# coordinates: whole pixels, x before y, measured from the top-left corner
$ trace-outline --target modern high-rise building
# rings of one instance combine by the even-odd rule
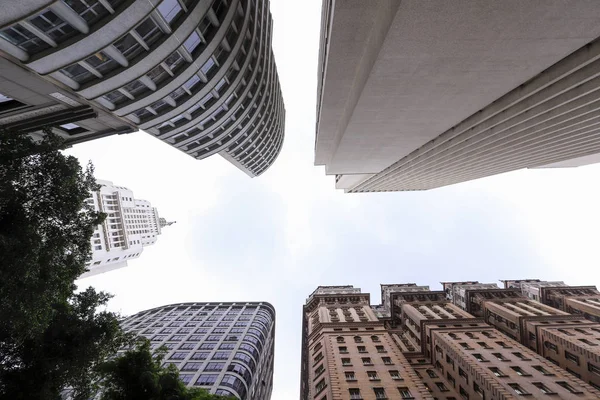
[[[259,175],[272,164],[280,152],[283,140],[285,110],[271,46],[272,26],[268,0],[51,0],[4,3],[0,23],[0,129],[18,130],[39,135],[42,127],[49,126],[71,144],[119,133],[127,133],[140,129],[199,160],[218,153],[251,177]]]
[[[428,286],[418,286],[413,283],[405,284],[381,285],[381,305],[370,305],[369,295],[351,286],[335,286],[319,287],[308,299],[303,309],[303,330],[301,384],[301,400],[348,399],[471,399],[517,399],[527,395],[532,398],[589,399],[600,398],[600,332],[600,325],[579,315],[569,314],[522,295],[517,286],[506,288],[474,282],[442,282],[443,290],[431,291]],[[518,286],[522,281],[505,281]]]
[[[149,339],[153,350],[164,345],[168,350],[164,360],[165,364],[174,364],[180,371],[180,378],[189,387],[199,387],[218,395],[233,396],[241,400],[269,400],[272,392],[273,376],[275,325],[275,310],[269,303],[263,302],[233,303],[185,303],[168,305],[140,312],[125,319],[123,323],[123,329],[128,332],[134,332]]]
[[[134,198],[132,191],[126,187],[114,185],[111,181],[96,180],[100,187],[98,191],[93,192],[85,202],[95,210],[107,214],[104,222],[97,226],[91,239],[92,249],[92,257],[85,265],[90,270],[79,277],[81,278],[88,277],[127,266],[127,261],[139,257],[144,247],[154,244],[163,227],[173,224],[158,216],[158,211],[148,201]]]
[[[600,39],[600,9],[596,2],[584,0],[563,1],[559,0],[537,1],[504,0],[491,2],[465,1],[458,2],[409,0],[343,1],[323,0],[318,78],[315,164],[325,166],[326,175],[336,175],[336,187],[351,192],[425,190],[519,169],[580,166],[600,161]]]

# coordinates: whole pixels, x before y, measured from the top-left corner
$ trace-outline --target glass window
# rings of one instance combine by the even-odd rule
[[[205,64],[201,67],[201,71],[206,75],[208,75],[208,73],[212,68],[215,64],[215,63],[212,57],[210,57]]]
[[[18,25],[14,25],[1,31],[0,32],[0,36],[11,43],[32,54],[46,49],[50,47],[50,45],[39,38],[26,29]]]
[[[200,39],[199,35],[195,32],[193,32],[186,40],[184,43],[184,46],[188,52],[192,53],[195,48],[197,47],[201,40]]]
[[[218,375],[201,374],[195,383],[195,385],[202,386],[210,386],[214,384],[216,382]]]
[[[193,362],[188,362],[183,366],[181,370],[184,371],[198,371],[200,368],[202,364],[203,363]]]
[[[115,41],[115,46],[128,60],[132,60],[144,50],[140,44],[131,34],[127,34],[122,38],[116,42]]]
[[[192,89],[200,80],[200,79],[197,75],[193,75],[188,81],[184,83],[184,87],[189,90],[191,91],[194,89]]]
[[[59,70],[64,74],[78,83],[82,84],[96,77],[89,71],[77,63],[74,64]]]
[[[103,52],[101,51],[88,58],[84,60],[102,74],[105,74],[118,67],[119,64]]]
[[[30,19],[29,22],[45,33],[51,38],[58,43],[63,41],[76,34],[75,29],[64,21],[51,11],[47,10],[41,14]]]
[[[159,12],[168,23],[169,23],[183,10],[177,0],[163,0],[158,7]]]
[[[177,67],[183,63],[184,59],[178,51],[174,51],[165,61],[166,65],[168,66],[171,71],[175,71]]]
[[[65,3],[82,17],[83,17],[90,26],[105,16],[109,14],[109,11],[97,0],[85,0],[85,2],[82,0],[63,0]]]
[[[164,68],[160,65],[158,65],[158,66],[152,69],[147,75],[157,86],[164,80],[165,80],[169,75]],[[208,325],[204,325],[207,326],[212,326],[212,324]]]
[[[225,367],[225,363],[217,362],[209,362],[206,366],[204,370],[205,371],[220,371]]]
[[[196,352],[192,355],[191,359],[196,360],[204,360],[208,358],[209,352]]]
[[[148,87],[143,84],[138,80],[134,80],[123,87],[126,91],[132,95],[132,96],[137,97],[142,93],[148,90],[149,90]]]
[[[148,47],[150,47],[164,34],[152,18],[153,17],[149,17],[141,23],[135,28],[135,32],[141,37]]]

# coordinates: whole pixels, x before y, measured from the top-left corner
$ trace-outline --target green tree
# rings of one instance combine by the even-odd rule
[[[26,135],[9,132],[0,132],[0,274],[0,346],[6,341],[19,340],[41,334],[52,321],[54,304],[63,304],[75,291],[74,280],[85,271],[85,263],[90,253],[90,239],[96,226],[101,222],[104,216],[89,209],[84,200],[90,196],[90,191],[97,189],[91,163],[84,171],[75,157],[65,155],[59,151],[65,148],[62,139],[47,131],[43,141],[36,142]]]
[[[123,353],[118,357],[99,365],[97,369],[102,383],[102,391],[101,400],[208,400],[227,399],[224,397],[210,394],[204,390],[192,388],[187,388],[179,378],[179,373],[176,367],[170,363],[167,367],[162,366],[165,352],[164,347],[151,353],[149,341],[143,339],[133,348]]]
[[[0,370],[0,398],[19,400],[32,399],[59,399],[63,389],[71,387],[74,399],[89,399],[96,390],[97,375],[94,369],[107,358],[115,354],[122,347],[132,343],[132,338],[122,332],[117,314],[105,311],[97,312],[98,308],[105,305],[111,296],[88,287],[85,291],[72,295],[66,302],[54,304],[51,321],[42,334],[32,336],[11,344],[9,353],[3,354],[2,368]]]
[[[76,294],[75,279],[85,271],[85,263],[90,253],[90,239],[97,224],[101,223],[103,216],[89,209],[84,202],[97,187],[91,163],[84,171],[76,158],[61,153],[65,143],[47,130],[43,141],[34,141],[29,136],[13,132],[0,132],[0,277],[0,399],[56,399],[64,387],[70,386],[84,398],[92,389],[94,367],[119,348],[127,339],[120,329],[117,315],[109,312],[99,312],[97,308],[106,304],[110,296],[90,289]]]

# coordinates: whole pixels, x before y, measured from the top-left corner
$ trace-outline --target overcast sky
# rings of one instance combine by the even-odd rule
[[[268,301],[276,307],[275,379],[272,400],[299,399],[301,315],[303,301],[319,285],[353,285],[371,293],[372,303],[380,302],[379,284],[413,282],[439,288],[439,281],[464,280],[495,282],[501,279],[534,278],[565,281],[571,284],[600,284],[598,229],[600,225],[600,166],[555,170],[525,170],[425,192],[349,194],[334,190],[334,177],[326,177],[322,167],[313,167],[317,61],[321,0],[271,0],[274,23],[273,45],[287,113],[283,150],[274,165],[259,178],[251,179],[217,155],[201,162],[142,132],[79,144],[68,151],[85,163],[92,159],[98,177],[132,189],[136,198],[149,200],[161,216],[178,223],[164,229],[156,244],[145,249],[139,259],[130,261],[127,268],[79,281],[80,286],[91,286],[115,294],[109,308],[127,315],[160,305],[190,301]]]

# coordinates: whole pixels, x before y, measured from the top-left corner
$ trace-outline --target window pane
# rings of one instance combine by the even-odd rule
[[[97,0],[85,0],[85,2],[81,0],[63,0],[65,3],[82,17],[83,17],[90,26],[105,16],[109,14],[108,10]]]
[[[69,77],[79,83],[83,83],[91,79],[95,76],[86,69],[77,63],[70,66],[63,68],[61,72]]]
[[[184,43],[184,47],[188,50],[188,52],[192,53],[195,48],[197,47],[200,42],[200,38],[198,34],[195,32],[193,32]]]
[[[169,24],[178,14],[182,10],[177,0],[165,0],[158,6],[158,10]]]
[[[49,10],[29,20],[32,24],[52,38],[54,40],[59,43],[76,34],[75,29],[64,21],[51,11]]]
[[[40,39],[24,28],[19,25],[15,25],[11,27],[0,31],[0,36],[15,45],[30,53],[42,51],[52,46]]]
[[[138,55],[144,50],[142,46],[137,42],[131,34],[128,34],[119,40],[115,43],[115,47],[129,60],[133,59]]]
[[[88,57],[85,61],[95,68],[99,72],[102,74],[105,74],[118,67],[119,64],[103,52],[101,51],[90,57]]]

